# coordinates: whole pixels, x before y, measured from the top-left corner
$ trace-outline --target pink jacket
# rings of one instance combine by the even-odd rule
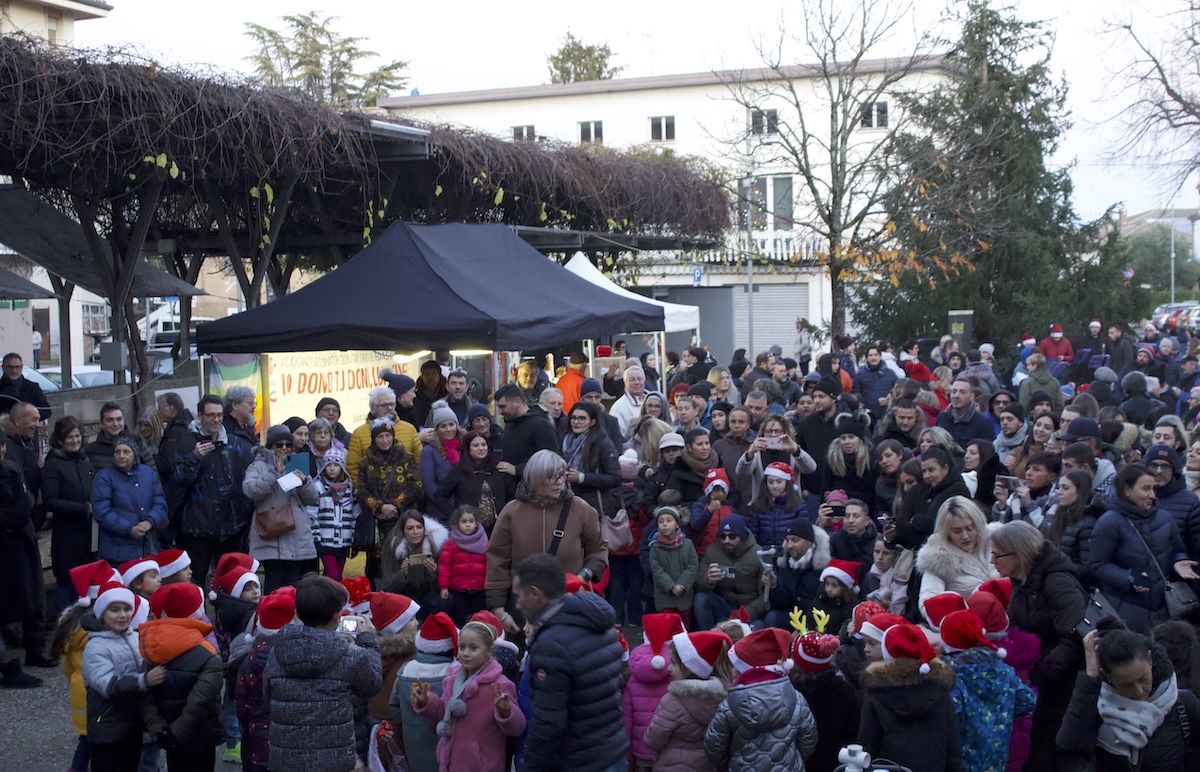
[[[1039,660],[1041,652],[1040,639],[1035,635],[1010,627],[1007,637],[993,641],[1006,651],[1005,662],[1013,667],[1021,681],[1028,684],[1032,666]],[[1014,720],[1010,738],[1009,755],[1006,772],[1021,772],[1028,758],[1031,745],[1032,714]]]
[[[654,668],[652,661],[655,655],[647,642],[631,649],[628,663],[630,676],[624,692],[622,709],[626,732],[630,739],[632,756],[641,759],[652,759],[656,756],[644,743],[643,736],[671,682],[670,664],[665,655],[662,668]]]
[[[439,739],[436,753],[440,770],[468,770],[472,772],[505,772],[506,737],[520,735],[525,729],[526,720],[518,704],[514,684],[502,675],[501,666],[492,658],[465,688],[461,696],[466,708],[465,715],[451,717],[451,735]],[[445,713],[445,701],[452,696],[456,675],[462,666],[456,663],[451,665],[442,685],[442,696],[430,693],[427,704],[416,711],[436,724],[442,720]],[[499,716],[493,704],[497,687],[509,696],[510,714],[506,719]]]
[[[646,749],[657,756],[653,768],[657,772],[717,772],[705,756],[704,739],[707,728],[727,692],[725,687],[716,677],[705,680],[688,679],[671,682],[642,739]]]

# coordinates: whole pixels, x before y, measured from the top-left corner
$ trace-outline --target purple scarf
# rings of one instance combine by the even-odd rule
[[[457,547],[467,552],[478,554],[482,554],[486,552],[488,547],[488,540],[486,532],[482,527],[477,525],[475,532],[469,536],[464,534],[457,528],[453,528],[450,533],[450,537]]]

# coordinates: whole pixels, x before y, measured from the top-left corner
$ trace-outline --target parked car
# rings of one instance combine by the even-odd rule
[[[1199,301],[1186,301],[1186,302],[1162,304],[1156,308],[1151,318],[1160,329],[1171,329],[1177,326],[1180,314],[1186,309],[1190,310],[1200,305]]]
[[[41,388],[43,392],[56,391],[60,390],[60,385],[29,365],[23,365],[23,377],[35,383]]]
[[[55,366],[45,366],[36,371],[57,386],[57,388],[62,389],[62,376],[61,367]],[[75,368],[72,374],[72,382],[70,388],[80,388],[85,385],[80,381],[78,372],[80,368]]]

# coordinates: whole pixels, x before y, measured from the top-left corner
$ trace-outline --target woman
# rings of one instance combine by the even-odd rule
[[[550,552],[564,572],[576,575],[586,582],[595,582],[603,576],[608,562],[608,550],[600,531],[598,514],[592,506],[574,495],[566,481],[567,467],[562,457],[552,451],[542,450],[535,453],[526,464],[514,497],[501,512],[489,543],[487,558],[487,575],[485,587],[488,605],[500,620],[508,635],[517,636],[526,621],[517,610],[512,593],[512,569],[525,558],[535,553]],[[563,532],[561,538],[555,536],[556,531]]]
[[[647,416],[638,420],[633,435],[630,440],[628,447],[637,452],[640,465],[657,466],[659,461],[659,442],[665,434],[673,431],[669,423],[651,416]]]
[[[872,446],[866,435],[869,418],[865,415],[853,415],[843,414],[836,417],[834,430],[839,436],[835,442],[831,443],[827,453],[827,462],[822,485],[822,491],[844,490],[849,498],[863,500],[868,506],[868,512],[875,512],[875,485],[879,469],[872,463]]]
[[[308,424],[309,438],[305,449],[310,455],[309,476],[316,477],[322,465],[321,461],[330,449],[336,448],[344,452],[346,447],[334,436],[334,428],[327,419],[318,417]]]
[[[1135,462],[1123,467],[1114,480],[1114,495],[1108,502],[1109,509],[1098,519],[1089,544],[1088,565],[1096,579],[1099,587],[1131,629],[1148,632],[1153,625],[1168,618],[1165,595],[1164,575],[1171,581],[1176,576],[1189,580],[1200,578],[1194,571],[1195,561],[1189,559],[1172,517],[1156,508],[1155,479],[1147,467]]]
[[[796,443],[794,429],[784,415],[768,414],[760,424],[759,433],[736,464],[737,481],[749,481],[749,496],[742,499],[743,508],[759,497],[759,490],[763,482],[765,470],[772,463],[779,462],[789,464],[796,478],[803,474],[810,474],[817,469],[815,460]]]
[[[56,598],[61,609],[70,606],[78,597],[69,574],[70,569],[93,561],[92,542],[91,494],[94,471],[87,456],[84,452],[80,425],[75,418],[68,416],[57,421],[49,440],[51,448],[46,458],[41,477],[42,500],[51,526],[51,560],[56,583]]]
[[[874,514],[890,514],[898,494],[900,470],[905,461],[905,450],[899,442],[893,439],[885,439],[876,446],[875,453],[876,465],[879,471],[874,487],[875,503]]]
[[[438,560],[449,533],[446,527],[434,519],[411,509],[402,513],[381,548],[381,561],[383,577],[379,585],[381,590],[410,597],[420,604],[422,618],[439,610],[443,604],[440,597],[438,581]]]
[[[714,366],[709,370],[707,381],[713,385],[713,392],[717,401],[727,402],[734,406],[741,403],[741,396],[733,381],[730,369],[720,366]]]
[[[648,351],[643,353],[638,357],[645,374],[646,384],[649,385],[659,386],[660,381],[659,373],[657,369],[657,358],[654,352]]]
[[[954,379],[954,372],[947,366],[943,365],[935,368],[932,372],[933,381],[929,383],[930,390],[936,397],[939,403],[939,410],[943,411],[949,407],[949,395],[952,383]]]
[[[1057,546],[1071,562],[1076,577],[1085,588],[1092,587],[1093,580],[1086,558],[1091,537],[1099,517],[1104,511],[1104,506],[1098,502],[1094,504],[1088,502],[1092,485],[1092,476],[1084,469],[1071,469],[1059,478],[1057,485],[1058,500],[1053,510],[1051,523],[1046,535],[1048,541]]]
[[[922,574],[919,599],[922,609],[926,600],[943,592],[954,592],[966,599],[984,582],[998,576],[990,563],[991,544],[985,515],[973,501],[963,496],[952,496],[939,508],[933,533],[919,550],[916,557],[916,568]]]
[[[164,431],[164,425],[162,419],[159,415],[157,405],[149,405],[139,413],[136,427],[138,436],[143,439],[152,453],[157,453]]]
[[[1003,472],[993,444],[981,439],[975,439],[968,442],[964,455],[964,471],[962,477],[969,490],[973,488],[973,499],[988,513],[995,502],[994,490],[996,476]]]
[[[1012,595],[1008,608],[1010,626],[1034,635],[1040,640],[1040,656],[1030,672],[1030,683],[1037,691],[1037,703],[1033,716],[1029,769],[1061,769],[1056,756],[1055,738],[1069,699],[1071,685],[1083,663],[1080,642],[1074,628],[1083,619],[1087,596],[1076,578],[1070,560],[1031,523],[1017,521],[1000,526],[992,535],[991,560],[998,574],[1012,582]]]
[[[428,422],[434,426],[434,438],[421,454],[420,470],[423,489],[430,495],[428,512],[444,525],[448,522],[455,502],[449,502],[451,506],[447,509],[444,502],[439,502],[434,494],[442,483],[460,461],[462,448],[462,441],[465,431],[459,423],[456,415],[442,399],[432,404]]]
[[[670,413],[666,406],[666,398],[658,391],[648,391],[642,403],[637,419],[630,422],[626,429],[627,433],[625,449],[631,448],[640,452],[640,442],[637,438],[639,429],[643,426],[645,421],[652,418],[670,423]],[[663,417],[665,412],[668,417]]]
[[[357,495],[364,513],[369,512],[374,514],[378,531],[377,545],[386,540],[402,512],[420,505],[423,491],[416,460],[401,444],[395,442],[395,425],[389,418],[376,418],[369,424],[372,441],[359,466]],[[368,549],[366,564],[366,575],[373,583],[381,576],[378,547]]]
[[[920,433],[918,443],[918,455],[922,456],[932,447],[938,447],[953,459],[957,457],[961,452],[951,434],[946,430],[939,427],[928,427]]]
[[[841,393],[850,393],[852,389],[852,378],[842,370],[841,360],[837,354],[827,353],[818,358],[817,371],[824,377],[829,378],[841,388]]]
[[[500,455],[493,452],[485,436],[472,430],[464,438],[462,444],[465,449],[456,465],[440,483],[432,498],[441,511],[452,512],[456,506],[468,505],[477,507],[480,523],[490,534],[497,515],[513,496],[516,484],[512,476],[496,470]]]
[[[114,465],[95,475],[91,492],[92,514],[99,527],[98,557],[111,563],[115,566],[134,559],[154,555],[160,550],[154,529],[162,527],[166,521],[166,503],[163,489],[154,470],[139,462],[130,437],[122,434],[115,440],[113,453]]]
[[[297,453],[306,452],[310,434],[307,422],[302,418],[294,415],[283,423],[292,433],[292,452]]]
[[[1032,456],[1048,449],[1048,444],[1059,425],[1059,419],[1049,412],[1041,415],[1034,421],[1024,444],[1012,453],[1005,465],[1009,475],[1024,479],[1028,462]]]
[[[309,507],[316,507],[319,502],[319,491],[312,477],[298,470],[290,471],[286,468],[287,460],[293,449],[293,433],[285,424],[269,428],[266,437],[266,446],[256,448],[255,456],[247,470],[241,491],[254,503],[256,521],[265,513],[288,506],[295,527],[277,536],[268,537],[261,534],[256,522],[250,528],[249,555],[262,563],[264,574],[262,590],[264,595],[285,586],[294,586],[305,574],[314,569],[317,556]],[[285,491],[281,486],[281,479],[287,475],[299,477],[300,485]]]
[[[714,444],[725,437],[729,430],[728,417],[733,407],[730,403],[723,401],[718,401],[710,405],[709,414],[709,418],[711,423],[710,436],[710,441]]]
[[[1186,457],[1184,473],[1188,490],[1195,492],[1200,490],[1200,439],[1192,443],[1189,448]]]
[[[568,466],[567,480],[573,487],[574,493],[591,505],[603,516],[614,517],[622,505],[616,491],[621,484],[620,465],[617,452],[611,440],[606,436],[601,408],[593,403],[581,401],[572,406],[568,414],[569,428],[562,440],[562,454]]]

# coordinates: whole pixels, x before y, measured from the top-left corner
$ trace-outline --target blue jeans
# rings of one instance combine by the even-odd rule
[[[617,626],[628,625],[640,625],[642,614],[642,588],[643,580],[639,555],[610,555],[610,582],[609,589],[610,601],[616,613],[616,622]]]
[[[712,630],[717,623],[728,619],[733,610],[732,606],[720,595],[710,592],[699,592],[695,594],[694,614],[698,630]]]

